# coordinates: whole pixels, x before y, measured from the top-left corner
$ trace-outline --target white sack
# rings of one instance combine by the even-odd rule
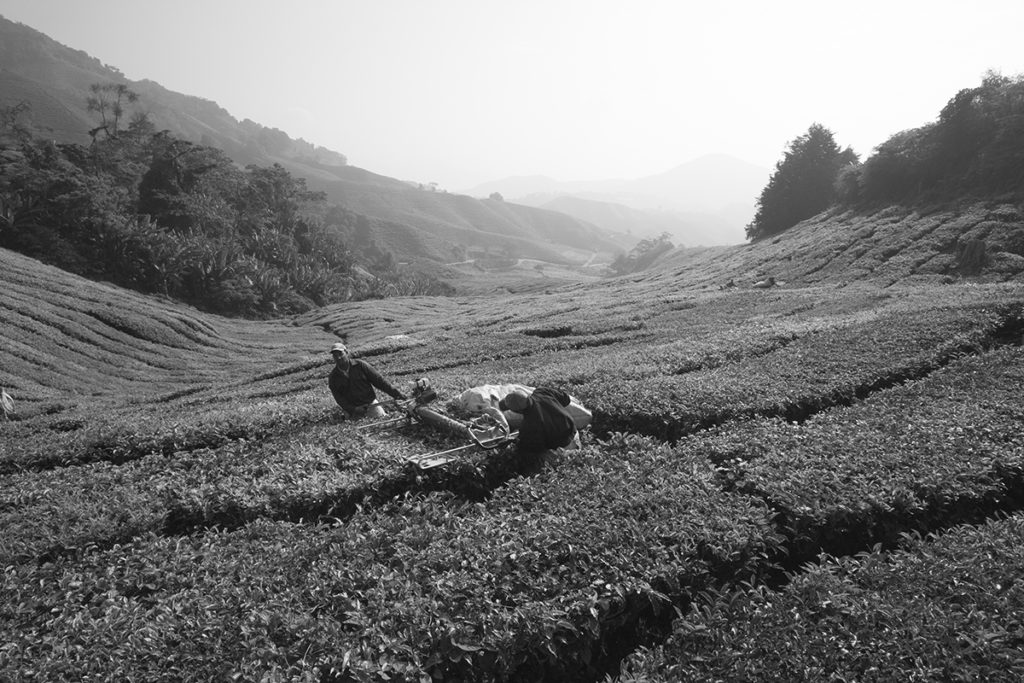
[[[509,394],[518,390],[530,395],[534,391],[534,387],[517,384],[503,384],[499,385],[482,385],[468,389],[452,402],[452,409],[471,415],[481,415],[489,408],[498,409],[499,402]],[[577,428],[581,430],[589,426],[593,414],[587,409],[574,397],[570,396],[571,401],[567,409]],[[517,429],[522,420],[522,415],[514,411],[502,411],[512,430]]]

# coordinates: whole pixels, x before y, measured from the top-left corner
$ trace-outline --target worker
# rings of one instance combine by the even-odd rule
[[[0,390],[0,415],[2,415],[2,420],[6,422],[10,419],[14,411],[14,405],[12,397],[7,392],[5,388]]]
[[[559,448],[580,448],[579,435],[573,419],[567,409],[571,401],[570,395],[558,389],[549,387],[539,387],[529,394],[521,389],[512,392],[499,402],[499,410],[510,410],[524,415],[519,427],[518,446],[521,452],[536,453]]]
[[[365,361],[352,358],[346,345],[339,342],[332,345],[331,352],[335,366],[330,374],[328,384],[335,401],[345,412],[349,418],[374,417],[383,417],[386,413],[377,401],[375,388],[381,390],[397,400],[405,400],[403,393],[390,384],[378,371]]]

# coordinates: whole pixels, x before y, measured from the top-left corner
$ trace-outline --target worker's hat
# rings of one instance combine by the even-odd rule
[[[348,348],[344,343],[338,342],[333,345],[331,349],[331,353],[339,352],[346,353],[348,352]]]

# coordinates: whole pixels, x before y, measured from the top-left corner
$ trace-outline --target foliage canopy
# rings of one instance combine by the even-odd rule
[[[861,165],[850,148],[840,151],[830,131],[817,124],[793,141],[759,199],[756,217],[747,227],[747,237],[754,241],[780,232],[834,204],[852,206],[932,203],[961,198],[1020,198],[1024,184],[1024,76],[1008,77],[989,71],[979,86],[960,90],[943,108],[934,123],[896,133],[875,149],[873,154]]]
[[[630,273],[642,270],[652,264],[658,256],[674,248],[670,233],[662,232],[659,236],[640,240],[629,252],[620,254],[611,264],[611,269],[618,275]]]
[[[96,85],[88,105],[101,119],[89,146],[57,143],[33,136],[26,106],[7,108],[0,117],[0,245],[76,273],[144,291],[163,294],[218,313],[257,316],[293,313],[335,302],[395,294],[444,294],[451,289],[429,277],[398,272],[393,261],[371,240],[353,241],[354,234],[368,219],[339,207],[328,207],[323,193],[308,190],[304,179],[294,177],[281,166],[240,168],[221,150],[179,139],[164,131],[156,131],[144,115],[133,116],[125,127],[125,105],[137,99],[130,90]],[[372,261],[376,276],[356,267],[359,261]]]
[[[1009,78],[990,71],[979,86],[962,90],[949,100],[934,123],[898,133],[877,147],[874,154],[857,170],[842,197],[844,201],[885,202],[933,201],[950,197],[1020,195],[1024,184],[1024,76]]]
[[[745,228],[748,239],[755,240],[777,234],[827,208],[835,198],[835,182],[841,168],[858,160],[851,148],[840,149],[834,140],[832,132],[816,122],[803,134],[790,143],[783,159],[776,164],[776,169],[757,201],[757,210],[753,221]]]

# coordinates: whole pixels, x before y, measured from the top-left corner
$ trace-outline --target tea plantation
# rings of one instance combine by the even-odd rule
[[[515,294],[363,301],[269,322],[229,320],[86,280],[0,250],[0,383],[15,399],[15,413],[0,425],[0,680],[277,681],[1018,680],[1024,676],[1024,348],[1024,290],[1017,282],[819,282],[764,290],[700,285],[672,271]],[[444,402],[474,384],[515,382],[562,387],[594,411],[582,450],[529,458],[509,449],[468,453],[448,467],[420,472],[405,457],[462,444],[419,424],[378,432],[340,419],[326,386],[330,345],[340,338],[399,385],[427,375]]]

